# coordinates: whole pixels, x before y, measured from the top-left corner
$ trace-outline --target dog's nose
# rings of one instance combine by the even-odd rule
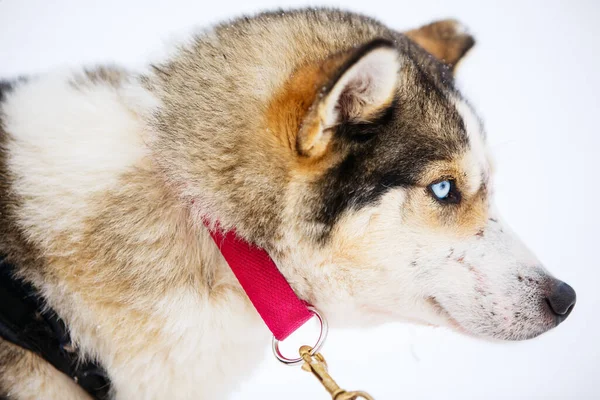
[[[566,283],[558,280],[553,280],[550,293],[546,298],[546,300],[551,310],[556,317],[557,324],[558,324],[565,320],[571,312],[576,302],[576,293],[572,287]]]

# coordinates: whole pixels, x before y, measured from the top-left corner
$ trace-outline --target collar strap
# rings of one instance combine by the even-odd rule
[[[309,310],[308,305],[296,295],[271,258],[266,251],[249,243],[236,235],[234,231],[223,232],[219,229],[211,230],[207,223],[210,233],[217,246],[252,303],[269,329],[277,340],[284,340],[313,316],[313,312]]]

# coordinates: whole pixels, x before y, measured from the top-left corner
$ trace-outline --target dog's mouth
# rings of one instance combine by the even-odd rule
[[[454,329],[464,334],[468,334],[469,332],[461,326],[458,322],[439,302],[435,296],[430,296],[425,299],[426,303],[432,308],[433,308],[437,315],[441,317],[447,321],[449,326]]]

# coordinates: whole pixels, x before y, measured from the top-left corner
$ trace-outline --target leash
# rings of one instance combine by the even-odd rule
[[[245,292],[255,308],[273,335],[272,346],[275,357],[285,365],[294,366],[302,365],[302,369],[313,374],[322,384],[334,400],[356,400],[360,399],[374,400],[369,394],[361,391],[348,391],[341,389],[329,374],[327,364],[324,357],[319,352],[325,341],[328,331],[327,321],[321,313],[298,297],[266,251],[247,242],[238,236],[233,231],[223,232],[219,228],[211,229],[207,221],[204,221],[214,241]],[[318,338],[313,346],[302,346],[299,350],[299,358],[289,358],[283,355],[278,345],[314,316],[320,322],[320,332]]]

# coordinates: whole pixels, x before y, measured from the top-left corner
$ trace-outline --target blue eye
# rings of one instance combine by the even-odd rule
[[[430,185],[429,189],[434,198],[440,201],[448,203],[456,203],[460,202],[461,197],[455,186],[455,182],[452,180],[444,180]]]
[[[441,200],[447,198],[450,192],[451,186],[451,185],[450,181],[446,180],[439,182],[431,185],[431,190],[436,197]]]

